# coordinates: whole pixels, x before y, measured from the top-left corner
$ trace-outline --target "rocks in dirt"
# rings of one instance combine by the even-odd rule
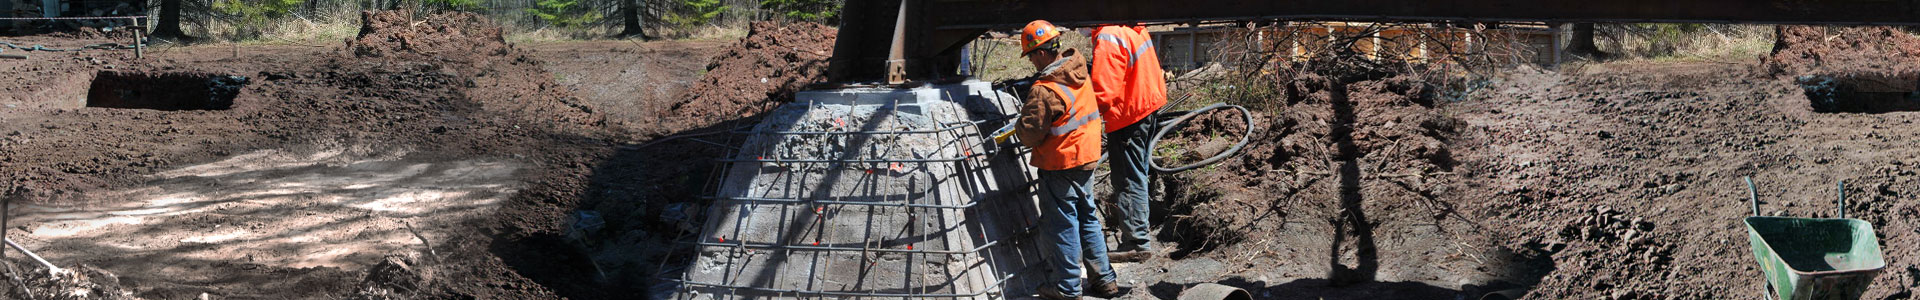
[[[7,295],[12,299],[51,299],[55,300],[78,299],[136,299],[131,292],[122,288],[118,276],[110,272],[85,264],[52,272],[31,263],[14,265],[19,266],[33,266],[22,270],[19,274],[29,290],[25,291],[13,287]]]
[[[362,26],[356,38],[346,42],[354,55],[360,57],[427,57],[439,59],[465,60],[509,55],[512,48],[504,39],[503,30],[489,19],[479,14],[467,12],[444,12],[417,19],[411,10],[362,11]]]
[[[831,55],[837,30],[821,24],[804,22],[755,22],[746,37],[717,55],[707,67],[705,75],[686,92],[679,103],[672,105],[667,115],[701,120],[724,121],[765,112],[780,103],[792,100],[793,94],[808,85],[826,81],[827,58]]]
[[[367,275],[360,285],[360,290],[354,295],[353,299],[409,299],[427,286],[432,279],[430,274],[417,264],[418,258],[408,255],[388,255],[378,264],[369,269]]]

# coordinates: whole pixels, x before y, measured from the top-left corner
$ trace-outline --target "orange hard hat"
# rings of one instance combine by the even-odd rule
[[[1044,20],[1036,20],[1027,24],[1023,29],[1021,35],[1022,55],[1026,55],[1046,44],[1061,34],[1061,30],[1049,22]]]

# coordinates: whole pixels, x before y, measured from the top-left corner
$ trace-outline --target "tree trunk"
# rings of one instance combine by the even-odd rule
[[[621,0],[624,27],[623,31],[620,35],[623,37],[639,37],[643,39],[651,39],[651,37],[647,36],[642,22],[642,9],[640,0]]]
[[[186,39],[190,38],[184,32],[181,27],[181,15],[182,0],[161,0],[159,18],[156,28],[152,32],[151,36],[156,37],[176,39]]]
[[[1604,58],[1607,54],[1600,51],[1594,41],[1595,35],[1595,23],[1576,23],[1572,25],[1572,33],[1566,49],[1568,53],[1579,56],[1597,59]]]

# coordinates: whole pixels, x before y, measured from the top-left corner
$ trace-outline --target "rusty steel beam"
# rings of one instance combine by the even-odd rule
[[[830,74],[835,81],[872,81],[883,77],[894,23],[899,11],[909,14],[905,25],[907,72],[912,78],[937,78],[951,73],[959,48],[972,38],[985,31],[1017,28],[1032,20],[1044,19],[1063,26],[1084,26],[1119,23],[1185,23],[1228,20],[1340,20],[1363,21],[1470,22],[1526,21],[1530,22],[1836,24],[1849,25],[1920,25],[1920,0],[1450,0],[1317,0],[1313,1],[1141,0],[1060,0],[1054,1],[988,0],[847,0]],[[909,1],[908,10],[897,10]]]

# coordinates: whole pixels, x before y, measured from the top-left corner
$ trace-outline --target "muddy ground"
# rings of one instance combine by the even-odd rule
[[[145,298],[539,298],[622,299],[657,291],[658,260],[682,231],[685,209],[703,194],[727,130],[755,121],[752,116],[819,75],[823,36],[806,25],[757,25],[747,41],[504,43],[485,21],[459,15],[368,14],[371,34],[338,46],[160,46],[138,61],[124,51],[32,52],[27,60],[0,60],[0,186],[13,203],[8,235],[79,275],[34,279],[37,296],[80,289]],[[1740,177],[1753,176],[1767,215],[1833,216],[1833,181],[1848,180],[1849,214],[1878,228],[1890,264],[1864,299],[1907,299],[1920,283],[1920,268],[1910,259],[1920,228],[1909,220],[1920,208],[1900,200],[1920,191],[1914,111],[1898,109],[1832,113],[1816,111],[1792,71],[1777,60],[1728,63],[1613,62],[1549,70],[1507,69],[1464,97],[1437,90],[1418,68],[1304,67],[1272,81],[1285,96],[1246,125],[1225,114],[1199,121],[1216,127],[1254,126],[1254,142],[1243,155],[1201,170],[1161,176],[1160,258],[1119,266],[1135,297],[1169,299],[1195,283],[1217,282],[1249,289],[1266,299],[1469,299],[1491,291],[1521,287],[1529,298],[1757,298],[1761,285],[1738,218],[1751,214]],[[88,107],[88,99],[178,94],[195,99],[219,98],[224,101],[186,101],[149,108]],[[10,42],[81,45],[99,42],[67,36],[11,37]],[[1195,138],[1193,156],[1221,147],[1216,141]],[[8,255],[24,271],[34,263]]]

